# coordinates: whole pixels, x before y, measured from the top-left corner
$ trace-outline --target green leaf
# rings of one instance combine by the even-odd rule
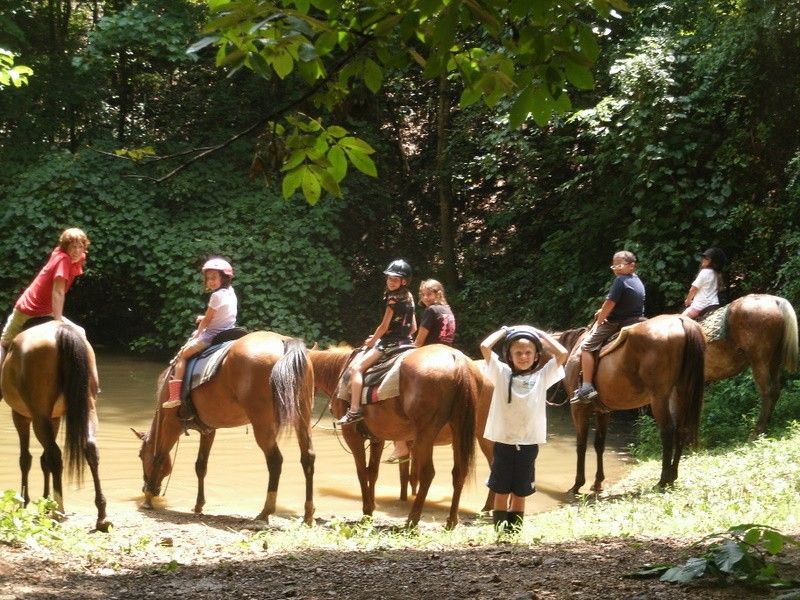
[[[676,583],[687,583],[698,577],[702,576],[705,572],[709,563],[705,558],[693,557],[688,560],[683,566],[674,567],[670,569],[660,577],[660,581]]]
[[[374,149],[365,141],[355,137],[343,137],[338,143],[346,150],[355,150],[365,154],[370,154],[374,153]]]
[[[534,87],[533,94],[533,101],[530,107],[530,110],[535,122],[541,127],[545,127],[549,122],[552,111],[551,99],[549,94],[544,86],[540,84]]]
[[[459,106],[462,108],[469,106],[480,100],[482,94],[480,90],[473,87],[465,87],[463,91],[459,100]]]
[[[348,165],[344,150],[338,146],[334,146],[328,152],[327,157],[330,163],[330,166],[328,170],[337,182],[341,182],[344,178],[347,172]]]
[[[284,177],[282,183],[282,192],[284,199],[289,199],[295,192],[300,185],[301,185],[306,167],[302,166],[287,173]]]
[[[509,124],[511,128],[516,129],[522,124],[533,110],[534,96],[534,91],[532,86],[528,86],[521,92],[513,104],[509,114]]]
[[[364,81],[367,87],[371,92],[376,93],[380,90],[383,80],[383,72],[379,65],[367,57],[364,64]]]
[[[311,169],[305,168],[302,177],[302,188],[304,196],[309,204],[314,205],[318,202],[321,194],[321,188],[319,179]]]
[[[289,157],[281,168],[281,171],[289,171],[295,168],[299,165],[305,160],[306,154],[304,150],[295,150]]]
[[[568,80],[578,89],[592,89],[594,86],[594,80],[591,71],[588,67],[579,64],[568,58],[565,60],[565,73]]]
[[[727,573],[733,573],[737,564],[745,557],[745,553],[741,545],[735,541],[727,540],[714,551],[714,562],[721,571]]]
[[[272,65],[277,75],[282,79],[289,75],[293,69],[294,65],[294,61],[288,52],[284,52],[272,57],[271,61]]]
[[[327,133],[331,136],[337,138],[341,138],[347,135],[347,130],[339,126],[334,125],[327,128]]]
[[[341,191],[338,183],[332,175],[330,171],[317,166],[311,166],[312,171],[316,174],[323,189],[324,189],[333,196],[339,198],[341,197]]]
[[[186,53],[195,53],[204,48],[210,45],[216,43],[220,39],[220,35],[211,35],[205,37],[198,41],[193,44],[186,49]]]
[[[375,165],[371,158],[365,154],[355,149],[345,149],[345,151],[352,164],[360,171],[365,174],[373,177],[377,177],[377,170]]]

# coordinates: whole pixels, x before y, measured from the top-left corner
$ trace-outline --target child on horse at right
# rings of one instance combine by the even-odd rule
[[[426,307],[419,324],[419,328],[413,344],[417,347],[437,343],[452,346],[455,337],[456,325],[455,318],[447,302],[443,286],[438,280],[428,279],[421,282],[419,289],[420,304]],[[383,462],[389,464],[399,464],[410,460],[410,451],[406,440],[399,440],[394,443],[394,450],[388,459]]]
[[[702,313],[708,312],[720,305],[718,293],[724,286],[721,272],[725,265],[727,258],[725,254],[720,248],[712,247],[702,253],[700,268],[697,275],[692,283],[684,301],[685,309],[682,314],[696,320]]]
[[[351,400],[349,409],[338,422],[343,425],[353,423],[363,419],[363,412],[361,408],[361,395],[363,388],[363,374],[369,367],[378,362],[385,352],[403,345],[412,345],[411,337],[416,331],[416,323],[414,299],[407,287],[412,275],[411,267],[404,259],[398,259],[391,262],[383,272],[386,277],[386,291],[384,297],[386,304],[383,318],[373,334],[364,341],[365,351],[355,357],[348,367],[351,387]]]
[[[211,293],[205,314],[197,318],[197,328],[177,354],[172,378],[168,381],[169,398],[161,404],[163,408],[175,408],[181,405],[181,388],[187,359],[197,354],[209,346],[216,334],[234,327],[237,315],[238,301],[231,283],[233,276],[233,269],[229,262],[217,256],[206,261],[201,270],[204,276],[205,290]]]
[[[601,348],[605,341],[625,326],[644,320],[645,286],[635,272],[636,266],[636,256],[631,252],[623,250],[617,252],[613,255],[611,268],[616,277],[601,308],[595,314],[595,320],[593,328],[581,345],[582,383],[571,400],[572,404],[588,404],[599,395],[592,384],[596,361],[595,355]]]
[[[487,336],[480,344],[481,353],[486,362],[485,373],[495,386],[483,437],[495,443],[489,479],[487,485],[495,494],[493,518],[496,527],[505,531],[522,529],[526,498],[535,492],[535,464],[540,444],[546,443],[547,426],[546,413],[546,401],[547,389],[564,378],[564,364],[568,355],[567,350],[549,334],[529,326],[522,325],[511,328],[503,327]],[[503,362],[493,348],[498,342],[502,342]],[[545,364],[540,365],[543,351],[553,356]]]

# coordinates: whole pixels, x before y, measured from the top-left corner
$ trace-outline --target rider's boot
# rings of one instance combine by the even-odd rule
[[[168,382],[169,398],[161,404],[163,408],[174,408],[180,406],[181,402],[180,397],[181,392],[182,380],[174,379],[170,379]]]

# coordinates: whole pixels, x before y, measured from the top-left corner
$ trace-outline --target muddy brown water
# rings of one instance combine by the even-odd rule
[[[115,511],[135,511],[142,502],[142,469],[138,454],[140,442],[129,428],[146,431],[153,416],[156,379],[164,364],[147,359],[100,351],[97,358],[102,390],[98,405],[100,424],[98,436],[101,481],[112,521]],[[211,454],[206,482],[206,514],[254,517],[261,510],[266,494],[267,474],[264,456],[257,446],[249,427],[218,430]],[[353,461],[342,439],[334,432],[325,396],[316,397],[313,440],[316,453],[315,496],[316,517],[358,518],[361,513],[360,491]],[[548,443],[542,445],[537,462],[537,493],[527,501],[527,513],[547,511],[569,500],[565,492],[573,484],[575,464],[575,439],[567,408],[548,408]],[[194,465],[200,436],[192,431],[188,437],[182,436],[177,446],[173,474],[162,486],[163,500],[157,505],[181,512],[191,512],[196,496]],[[285,433],[278,441],[285,460],[278,493],[277,516],[287,517],[302,516],[304,484],[294,433]],[[435,474],[421,519],[427,522],[445,522],[451,497],[452,450],[448,445],[434,449]],[[0,490],[20,488],[18,439],[8,406],[0,402]],[[399,500],[399,479],[397,466],[382,465],[376,492],[376,516],[405,519],[411,504]],[[488,464],[477,450],[475,475],[467,481],[460,505],[460,513],[466,518],[481,510],[485,499]],[[615,482],[629,469],[630,461],[624,450],[625,437],[613,423],[605,460],[607,484]],[[67,480],[64,491],[67,514],[93,512],[93,489],[87,468],[82,488]],[[44,487],[38,458],[42,450],[32,434],[31,452],[35,456],[30,476],[31,497],[39,497]],[[590,482],[594,472],[594,453],[591,447],[587,456],[587,478]],[[388,443],[384,457],[391,451]]]

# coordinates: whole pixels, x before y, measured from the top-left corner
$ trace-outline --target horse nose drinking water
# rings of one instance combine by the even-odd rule
[[[99,458],[95,438],[97,428],[96,399],[98,388],[94,352],[90,344],[71,326],[60,321],[50,321],[22,332],[14,338],[0,374],[0,387],[3,399],[9,404],[20,442],[21,493],[25,503],[29,503],[28,477],[32,460],[29,450],[30,425],[44,449],[41,463],[44,473],[44,495],[49,496],[51,476],[58,510],[64,512],[62,485],[63,461],[56,439],[62,415],[66,418],[66,460],[69,471],[80,478],[84,459],[90,467],[95,491],[95,502],[98,512],[96,526],[97,530],[107,530],[109,525],[106,519],[106,501],[101,490],[98,469]]]
[[[190,392],[198,418],[210,431],[202,435],[197,461],[198,493],[194,511],[201,512],[205,501],[203,485],[208,457],[213,440],[213,430],[251,424],[256,442],[264,454],[269,474],[266,502],[257,519],[266,520],[275,512],[277,492],[283,458],[277,444],[277,435],[285,425],[293,425],[298,439],[305,482],[304,523],[311,524],[313,517],[313,480],[315,456],[311,439],[311,414],[313,403],[314,377],[303,342],[271,332],[255,332],[234,341],[213,379]],[[152,498],[159,494],[161,482],[171,472],[172,466],[169,454],[181,434],[183,426],[176,409],[162,409],[161,402],[166,396],[166,371],[161,377],[156,409],[149,432],[137,434],[142,441],[140,453],[144,475],[145,507],[152,508]]]

